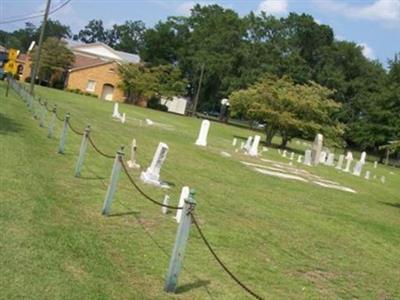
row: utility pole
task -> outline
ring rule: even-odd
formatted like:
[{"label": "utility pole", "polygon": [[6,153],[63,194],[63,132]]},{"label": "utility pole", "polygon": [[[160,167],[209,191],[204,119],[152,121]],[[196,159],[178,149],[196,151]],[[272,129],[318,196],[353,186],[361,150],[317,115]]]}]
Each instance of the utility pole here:
[{"label": "utility pole", "polygon": [[201,67],[201,72],[199,82],[198,88],[196,94],[193,105],[192,112],[192,116],[196,116],[197,107],[199,98],[200,91],[202,83],[204,72],[204,62]]},{"label": "utility pole", "polygon": [[33,68],[31,68],[31,75],[30,90],[30,94],[33,95],[34,89],[35,81],[39,68],[40,60],[42,45],[44,37],[45,29],[47,22],[51,1],[52,0],[47,0],[47,2],[44,16],[42,24],[41,30],[38,47],[35,58],[35,64],[33,64]]}]

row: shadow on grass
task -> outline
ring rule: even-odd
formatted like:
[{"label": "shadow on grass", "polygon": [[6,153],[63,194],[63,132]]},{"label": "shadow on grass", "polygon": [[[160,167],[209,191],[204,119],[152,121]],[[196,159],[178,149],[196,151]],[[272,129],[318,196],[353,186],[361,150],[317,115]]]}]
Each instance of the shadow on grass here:
[{"label": "shadow on grass", "polygon": [[397,208],[400,208],[400,203],[394,203],[379,201],[381,203],[385,205]]},{"label": "shadow on grass", "polygon": [[129,215],[133,215],[140,214],[140,212],[136,211],[128,211],[130,212],[125,212],[117,213],[109,214],[108,217],[119,217]]},{"label": "shadow on grass", "polygon": [[179,294],[187,292],[198,288],[205,287],[210,284],[210,281],[208,280],[196,280],[195,282],[187,284],[180,286],[176,289],[176,294]]},{"label": "shadow on grass", "polygon": [[0,113],[0,134],[2,134],[6,135],[10,133],[15,133],[20,131],[24,128],[23,127],[20,123],[18,123],[6,116],[2,113]]},{"label": "shadow on grass", "polygon": [[102,180],[106,179],[106,177],[94,176],[95,177],[84,176],[80,176],[80,179],[89,180]]}]

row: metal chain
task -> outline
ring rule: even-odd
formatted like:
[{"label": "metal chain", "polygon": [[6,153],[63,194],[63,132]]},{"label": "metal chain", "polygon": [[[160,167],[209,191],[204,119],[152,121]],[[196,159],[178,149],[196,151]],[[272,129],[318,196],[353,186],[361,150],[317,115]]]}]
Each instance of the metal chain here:
[{"label": "metal chain", "polygon": [[82,136],[85,134],[78,131],[72,127],[70,121],[68,120],[67,122],[71,130],[76,134]]},{"label": "metal chain", "polygon": [[64,118],[59,117],[57,113],[56,114],[56,118],[60,121],[64,121]]},{"label": "metal chain", "polygon": [[90,135],[89,134],[88,139],[90,143],[97,153],[98,153],[104,157],[111,159],[113,159],[116,157],[111,155],[106,154],[99,149],[95,144],[92,139]]},{"label": "metal chain", "polygon": [[164,207],[171,209],[180,210],[178,209],[183,209],[183,207],[166,205],[156,200],[155,200],[149,196],[141,189],[138,186],[130,175],[124,162],[122,158],[120,157],[119,159],[123,169],[129,180],[138,192],[147,199],[155,204],[159,206]]},{"label": "metal chain", "polygon": [[217,255],[206,238],[201,229],[193,213],[191,213],[192,218],[193,222],[199,233],[201,238],[213,256],[217,261],[219,264],[232,279],[246,291],[255,298],[259,300],[265,299],[258,295],[249,288],[236,277],[227,267],[221,260]]}]

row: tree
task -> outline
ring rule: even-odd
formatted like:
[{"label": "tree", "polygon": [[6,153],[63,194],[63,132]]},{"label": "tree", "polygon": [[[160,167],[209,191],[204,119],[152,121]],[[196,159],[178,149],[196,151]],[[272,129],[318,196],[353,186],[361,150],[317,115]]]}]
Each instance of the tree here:
[{"label": "tree", "polygon": [[248,118],[259,122],[266,123],[266,144],[270,145],[275,134],[279,132],[282,137],[282,146],[286,146],[287,142],[294,137],[310,137],[320,132],[332,140],[337,140],[342,133],[342,125],[337,122],[332,116],[335,111],[341,106],[330,98],[332,91],[317,84],[312,82],[305,85],[295,84],[291,79],[284,77],[279,79],[273,76],[266,76],[259,82],[251,86],[247,89],[237,91],[231,94],[230,99],[232,115],[241,114]]},{"label": "tree", "polygon": [[[66,38],[71,38],[72,34],[71,35],[71,30],[69,26],[61,24],[58,20],[55,20],[49,19],[46,24],[45,33],[44,38],[46,39],[50,37],[55,37],[59,39]],[[34,36],[36,41],[40,40],[39,39],[40,34],[41,30],[41,26],[40,26],[35,30],[35,34]]]},{"label": "tree", "polygon": [[174,96],[184,95],[187,82],[181,78],[181,73],[179,69],[171,65],[163,65],[152,67],[147,67],[143,65],[133,64],[124,64],[119,66],[119,71],[121,78],[120,88],[128,94],[128,102],[140,105],[146,105],[149,100],[154,97],[160,99],[161,97],[170,99]]},{"label": "tree", "polygon": [[146,29],[145,24],[141,21],[127,21],[121,25],[114,25],[112,30],[116,33],[115,44],[115,49],[118,50],[138,54],[142,46],[143,42],[143,36]]},{"label": "tree", "polygon": [[[53,37],[49,37],[43,44],[38,76],[39,78],[39,82],[46,80],[49,82],[49,86],[54,86],[55,82],[62,79],[65,73],[72,65],[74,61],[74,55],[67,46],[66,42]],[[32,65],[36,63],[36,62],[33,58]],[[32,58],[37,56],[33,53]],[[34,52],[38,50],[35,47]]]},{"label": "tree", "polygon": [[75,35],[74,38],[75,40],[79,40],[85,43],[89,43],[100,42],[106,43],[108,41],[108,37],[107,32],[104,27],[103,25],[103,21],[99,19],[100,20],[92,19],[94,20],[90,20],[88,24],[83,29],[79,31],[78,35]]}]

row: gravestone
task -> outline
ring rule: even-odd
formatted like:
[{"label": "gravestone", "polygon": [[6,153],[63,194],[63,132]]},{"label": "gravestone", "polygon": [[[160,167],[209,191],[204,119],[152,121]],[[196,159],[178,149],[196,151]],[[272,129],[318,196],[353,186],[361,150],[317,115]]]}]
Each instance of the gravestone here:
[{"label": "gravestone", "polygon": [[121,123],[123,123],[124,124],[126,120],[126,116],[125,113],[123,113],[121,119],[120,117]]},{"label": "gravestone", "polygon": [[385,183],[385,176],[381,176],[381,182],[384,183]]},{"label": "gravestone", "polygon": [[325,164],[326,162],[327,152],[323,151],[321,151],[320,156],[320,161],[318,162]]},{"label": "gravestone", "polygon": [[330,153],[329,152],[328,157],[326,161],[326,165],[329,166],[334,166],[334,157],[335,157],[334,153]]},{"label": "gravestone", "polygon": [[344,155],[342,153],[339,157],[338,162],[336,168],[336,169],[340,169],[338,170],[342,169],[344,159]]},{"label": "gravestone", "polygon": [[320,157],[323,143],[323,135],[321,134],[317,134],[315,138],[314,142],[312,146],[311,158],[311,162],[314,166],[318,165],[320,161]]},{"label": "gravestone", "polygon": [[247,139],[245,144],[244,145],[243,149],[247,152],[248,152],[251,146],[253,139],[252,135],[251,137],[250,135]]},{"label": "gravestone", "polygon": [[154,122],[151,120],[146,118],[145,121],[146,125],[152,126],[153,124],[154,126]]},{"label": "gravestone", "polygon": [[298,155],[297,162],[300,163],[302,162],[302,155]]},{"label": "gravestone", "polygon": [[158,186],[165,187],[169,187],[166,184],[161,182],[160,179],[160,171],[163,164],[165,162],[168,151],[168,146],[164,143],[160,142],[154,155],[151,165],[149,166],[145,172],[142,172],[140,178],[141,178],[143,182]]},{"label": "gravestone", "polygon": [[283,150],[282,156],[285,157],[286,157],[287,151],[285,150]]},{"label": "gravestone", "polygon": [[344,170],[342,171],[346,172],[349,172],[350,170],[351,163],[353,159],[353,156],[351,152],[349,151],[346,156],[345,161],[346,159],[346,166]]},{"label": "gravestone", "polygon": [[312,165],[312,152],[311,150],[307,150],[305,151],[304,160],[304,164],[310,166]]},{"label": "gravestone", "polygon": [[361,162],[363,164],[365,164],[366,156],[366,152],[365,151],[361,153],[360,163]]},{"label": "gravestone", "polygon": [[365,176],[364,178],[368,180],[370,179],[370,171],[366,171]]},{"label": "gravestone", "polygon": [[377,167],[378,162],[376,160],[374,163],[374,168],[378,168]]},{"label": "gravestone", "polygon": [[248,152],[249,155],[252,156],[257,156],[258,154],[258,148],[260,140],[261,137],[259,135],[255,135],[255,136],[249,151]]},{"label": "gravestone", "polygon": [[353,169],[353,175],[358,176],[360,176],[362,171],[363,164],[361,160],[357,162]]},{"label": "gravestone", "polygon": [[136,141],[137,140],[133,139],[131,145],[131,156],[130,160],[127,161],[127,164],[129,168],[138,169],[140,168],[140,164],[139,166],[136,162],[136,158],[137,146]]},{"label": "gravestone", "polygon": [[195,143],[196,145],[201,146],[207,146],[207,138],[210,125],[210,121],[206,120],[203,120],[201,124],[201,129],[200,127],[199,135]]},{"label": "gravestone", "polygon": [[[190,190],[188,186],[184,186],[181,191],[180,197],[178,205],[178,207],[183,207],[184,203],[185,203],[185,199],[189,198]],[[181,218],[182,214],[182,209],[178,209],[174,218],[176,219],[177,223],[180,223]]]},{"label": "gravestone", "polygon": [[232,145],[232,146],[236,146],[237,142],[237,138],[233,138]]},{"label": "gravestone", "polygon": [[116,118],[120,118],[121,116],[119,112],[119,103],[115,102],[113,108],[113,112],[112,117]]},{"label": "gravestone", "polygon": [[291,152],[290,159],[291,160],[295,159],[294,158],[295,153],[293,152]]},{"label": "gravestone", "polygon": [[241,142],[240,149],[244,149],[245,143],[243,142]]}]

